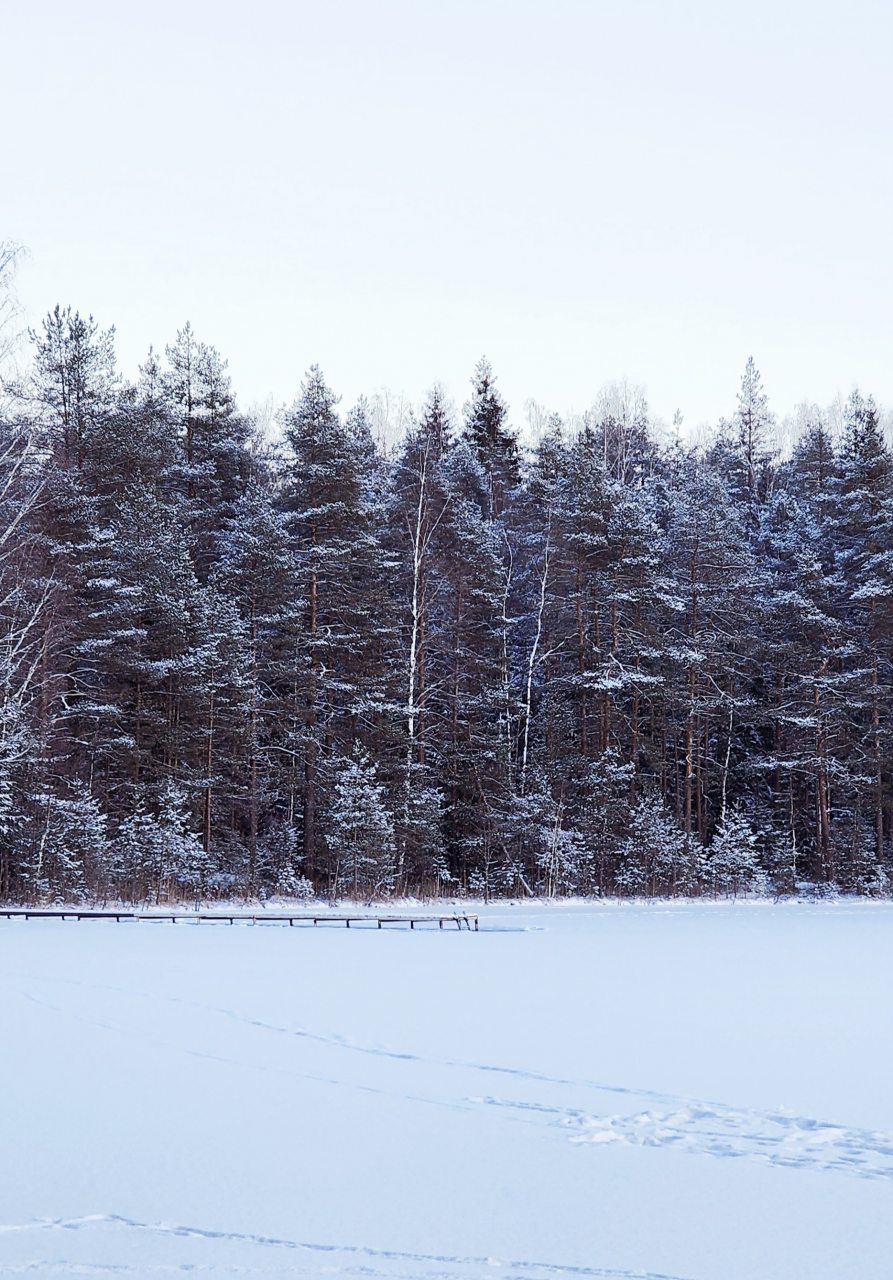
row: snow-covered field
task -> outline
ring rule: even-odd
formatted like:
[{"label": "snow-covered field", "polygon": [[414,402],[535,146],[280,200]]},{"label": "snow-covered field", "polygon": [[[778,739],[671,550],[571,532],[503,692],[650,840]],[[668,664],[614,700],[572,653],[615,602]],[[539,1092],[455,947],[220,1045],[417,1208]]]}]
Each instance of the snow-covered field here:
[{"label": "snow-covered field", "polygon": [[562,1277],[646,1277],[657,1280],[886,1280],[893,1268],[893,906],[839,903],[830,905],[496,906],[482,910],[481,933],[0,920],[2,1087],[0,1091],[0,1275],[347,1276],[558,1280]]}]

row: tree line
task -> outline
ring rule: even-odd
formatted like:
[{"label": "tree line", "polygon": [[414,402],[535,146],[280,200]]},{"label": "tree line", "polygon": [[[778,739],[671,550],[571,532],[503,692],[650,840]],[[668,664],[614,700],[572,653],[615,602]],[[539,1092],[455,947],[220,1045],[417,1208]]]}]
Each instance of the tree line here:
[{"label": "tree line", "polygon": [[223,358],[187,326],[128,383],[115,368],[114,334],[69,308],[56,308],[33,335],[30,368],[7,386],[0,430],[0,899],[25,900],[293,895],[718,893],[822,887],[869,894],[887,892],[893,807],[889,758],[893,605],[893,466],[875,402],[853,391],[837,432],[816,411],[786,458],[777,453],[773,418],[754,361],[748,361],[734,413],[701,448],[660,438],[640,400],[569,422],[546,418],[534,444],[522,443],[485,359],[474,370],[468,402],[455,414],[435,387],[394,446],[378,444],[365,400],[346,410],[314,366],[272,437],[238,407]]}]

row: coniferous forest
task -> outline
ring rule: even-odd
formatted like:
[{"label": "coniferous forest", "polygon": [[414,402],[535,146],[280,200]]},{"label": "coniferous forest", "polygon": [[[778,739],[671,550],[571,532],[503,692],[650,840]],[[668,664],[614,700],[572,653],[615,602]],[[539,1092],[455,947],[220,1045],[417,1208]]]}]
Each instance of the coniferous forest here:
[{"label": "coniferous forest", "polygon": [[893,818],[891,643],[893,639],[893,468],[875,402],[853,391],[834,429],[817,410],[783,454],[757,368],[748,361],[734,411],[698,449],[653,429],[641,397],[566,422],[543,415],[534,440],[514,430],[489,364],[477,364],[465,407],[453,409],[436,388],[386,447],[378,438],[368,402],[345,408],[314,366],[270,432],[238,409],[223,358],[185,327],[163,353],[151,352],[132,385],[117,373],[112,333],[70,309],[55,309],[33,335],[29,368],[5,390],[0,449],[2,700],[0,707],[0,899],[30,901],[289,895],[790,893],[802,888],[887,893]]}]

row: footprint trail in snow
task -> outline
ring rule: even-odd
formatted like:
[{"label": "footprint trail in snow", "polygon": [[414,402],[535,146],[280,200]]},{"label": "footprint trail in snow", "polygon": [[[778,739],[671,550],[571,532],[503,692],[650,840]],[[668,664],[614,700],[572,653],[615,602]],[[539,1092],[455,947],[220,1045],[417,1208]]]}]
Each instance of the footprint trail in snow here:
[{"label": "footprint trail in snow", "polygon": [[593,1115],[582,1110],[488,1097],[472,1099],[480,1104],[517,1111],[539,1113],[556,1123],[576,1130],[571,1140],[576,1143],[602,1145],[617,1144],[645,1148],[670,1148],[688,1153],[724,1158],[752,1158],[779,1167],[850,1174],[867,1179],[893,1180],[893,1135],[829,1123],[785,1113],[731,1108],[714,1104],[690,1102],[670,1110],[648,1109],[622,1115]]},{"label": "footprint trail in snow", "polygon": [[[306,1275],[315,1277],[353,1275],[408,1280],[548,1280],[687,1280],[681,1276],[660,1272],[454,1254],[382,1249],[358,1244],[312,1242],[268,1235],[210,1229],[189,1225],[143,1221],[117,1214],[94,1214],[70,1219],[50,1219],[29,1223],[0,1225],[0,1237],[6,1234],[58,1235],[62,1233],[86,1233],[108,1246],[109,1235],[125,1243],[140,1233],[176,1245],[179,1260],[149,1265],[111,1261],[102,1263],[65,1260],[26,1263],[5,1268],[4,1274],[122,1275],[205,1274],[289,1276]],[[200,1256],[220,1243],[227,1253],[214,1257]],[[188,1260],[182,1255],[191,1249]]]}]

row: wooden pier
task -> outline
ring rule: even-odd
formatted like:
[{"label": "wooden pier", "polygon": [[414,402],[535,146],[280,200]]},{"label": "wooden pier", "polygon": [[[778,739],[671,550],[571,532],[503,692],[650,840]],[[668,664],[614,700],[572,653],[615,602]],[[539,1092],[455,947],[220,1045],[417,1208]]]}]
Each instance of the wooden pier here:
[{"label": "wooden pier", "polygon": [[309,925],[314,926],[342,924],[348,927],[378,927],[407,925],[412,928],[437,925],[441,930],[446,926],[454,926],[460,930],[479,931],[479,920],[477,914],[455,913],[436,915],[396,915],[325,913],[321,914],[301,913],[256,913],[209,911],[162,911],[144,912],[117,910],[14,908],[0,908],[0,917],[11,919],[109,920],[135,922],[200,922],[267,924]]}]

